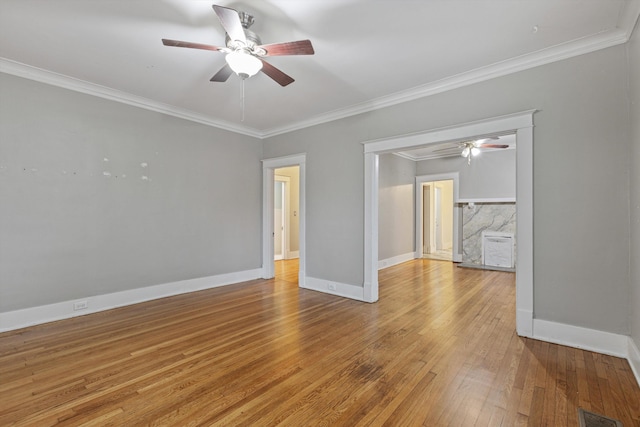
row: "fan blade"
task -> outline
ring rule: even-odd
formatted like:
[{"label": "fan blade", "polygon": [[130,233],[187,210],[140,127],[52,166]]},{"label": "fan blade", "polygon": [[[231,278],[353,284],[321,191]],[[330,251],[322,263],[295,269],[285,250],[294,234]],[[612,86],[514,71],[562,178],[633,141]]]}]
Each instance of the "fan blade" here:
[{"label": "fan blade", "polygon": [[258,47],[263,49],[267,52],[265,56],[299,55],[314,55],[314,50],[310,40],[300,40],[300,41],[277,43],[258,46]]},{"label": "fan blade", "polygon": [[241,41],[246,44],[247,41],[238,12],[236,10],[216,5],[212,6],[220,21],[222,26],[231,39]]},{"label": "fan blade", "polygon": [[481,144],[483,145],[479,145],[478,148],[498,148],[500,149],[509,148],[509,145],[501,144]]},{"label": "fan blade", "polygon": [[212,82],[223,82],[227,81],[230,76],[233,72],[229,65],[225,64],[210,80]]},{"label": "fan blade", "polygon": [[224,48],[222,48],[215,46],[202,44],[183,41],[174,40],[166,39],[162,39],[163,44],[166,46],[180,47],[189,48],[200,49],[214,51],[218,51]]},{"label": "fan blade", "polygon": [[295,80],[264,60],[261,60],[263,64],[261,71],[271,78],[279,84],[284,87],[293,82]]}]

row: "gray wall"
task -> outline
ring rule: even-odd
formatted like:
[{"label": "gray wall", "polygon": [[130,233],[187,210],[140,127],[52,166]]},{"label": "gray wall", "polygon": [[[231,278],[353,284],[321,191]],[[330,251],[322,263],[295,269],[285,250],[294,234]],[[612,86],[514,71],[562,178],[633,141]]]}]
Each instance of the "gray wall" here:
[{"label": "gray wall", "polygon": [[459,156],[417,162],[416,172],[417,176],[453,172],[459,172],[459,199],[516,199],[516,152],[513,148],[499,151],[485,152],[472,160],[471,164],[468,164],[466,159]]},{"label": "gray wall", "polygon": [[[0,201],[0,310],[4,311],[173,281],[260,267],[261,144],[246,137],[2,74],[0,78]],[[363,141],[422,131],[535,108],[534,155],[534,301],[536,318],[624,334],[632,329],[638,342],[638,266],[631,271],[630,254],[638,260],[638,88],[633,86],[634,108],[629,112],[628,81],[638,81],[637,34],[631,47],[619,46],[384,109],[270,138],[263,144],[264,158],[307,152],[307,274],[321,279],[363,285]],[[633,227],[629,217],[629,194],[633,196]],[[627,50],[631,52],[633,79],[629,75]],[[630,157],[634,165],[630,192]],[[140,179],[145,171],[150,180]]]},{"label": "gray wall", "polygon": [[259,268],[261,264],[261,171],[262,143],[254,139],[137,108],[0,73],[0,311],[7,311],[181,280]]},{"label": "gray wall", "polygon": [[414,199],[415,195],[415,162],[390,154],[380,155],[379,163],[379,261],[408,253],[413,253],[415,249],[414,243],[415,237],[414,229],[415,219]]},{"label": "gray wall", "polygon": [[631,265],[631,288],[630,297],[631,331],[636,347],[640,348],[640,24],[637,23],[632,39],[627,48],[630,62],[630,77],[631,123],[631,146],[630,150],[631,176],[630,202],[631,226],[631,249],[630,253]]},{"label": "gray wall", "polygon": [[629,333],[629,191],[629,113],[627,95],[628,70],[625,45],[596,52],[372,112],[270,138],[264,145],[265,158],[306,152],[308,167],[308,221],[307,225],[308,275],[358,285],[363,283],[363,141],[427,130],[536,108],[534,136],[534,314],[537,318],[622,334]]}]

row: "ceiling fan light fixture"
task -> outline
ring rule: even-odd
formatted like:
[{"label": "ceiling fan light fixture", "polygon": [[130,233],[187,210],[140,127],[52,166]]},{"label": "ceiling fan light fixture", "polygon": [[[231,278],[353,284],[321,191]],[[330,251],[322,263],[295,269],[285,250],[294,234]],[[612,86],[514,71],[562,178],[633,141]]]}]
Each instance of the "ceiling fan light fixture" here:
[{"label": "ceiling fan light fixture", "polygon": [[242,51],[235,51],[226,55],[226,61],[232,70],[243,79],[249,78],[257,73],[262,69],[263,65],[261,60],[250,54]]},{"label": "ceiling fan light fixture", "polygon": [[468,146],[464,146],[466,147],[462,150],[461,155],[463,157],[468,157],[470,153],[470,148]]},{"label": "ceiling fan light fixture", "polygon": [[478,148],[474,146],[474,147],[471,148],[470,152],[472,156],[476,156],[481,153],[480,152],[479,148]]}]

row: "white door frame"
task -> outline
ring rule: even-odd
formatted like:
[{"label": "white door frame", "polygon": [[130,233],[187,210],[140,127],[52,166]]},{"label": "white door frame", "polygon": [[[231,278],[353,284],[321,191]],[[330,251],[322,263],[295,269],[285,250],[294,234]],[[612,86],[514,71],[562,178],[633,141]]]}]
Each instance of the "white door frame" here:
[{"label": "white door frame", "polygon": [[458,204],[459,194],[459,172],[446,173],[416,176],[415,181],[416,181],[415,188],[415,240],[416,244],[415,249],[415,258],[423,258],[424,237],[423,222],[423,185],[428,182],[451,180],[453,181],[453,198],[454,202],[453,213],[453,235],[452,260],[455,262],[462,262],[459,245],[459,230],[460,208]]},{"label": "white door frame", "polygon": [[444,142],[467,140],[490,135],[512,133],[516,134],[517,147],[516,154],[516,213],[518,219],[516,229],[518,240],[516,284],[516,329],[519,336],[533,337],[533,149],[533,117],[536,109],[423,132],[364,142],[364,201],[364,300],[370,302],[378,301],[378,212],[379,154]]},{"label": "white door frame", "polygon": [[266,279],[273,278],[275,274],[274,261],[274,195],[275,169],[292,166],[299,166],[299,275],[298,282],[300,287],[304,286],[306,274],[306,246],[305,239],[306,235],[305,230],[306,225],[305,182],[305,176],[306,154],[301,154],[262,160],[263,166],[263,209],[262,244],[262,268],[263,272],[262,277]]}]

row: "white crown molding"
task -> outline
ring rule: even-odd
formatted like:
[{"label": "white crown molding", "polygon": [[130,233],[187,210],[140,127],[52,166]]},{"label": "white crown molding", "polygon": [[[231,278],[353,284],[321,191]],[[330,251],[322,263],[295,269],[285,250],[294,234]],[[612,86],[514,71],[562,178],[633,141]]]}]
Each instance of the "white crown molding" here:
[{"label": "white crown molding", "polygon": [[618,28],[622,29],[625,33],[627,41],[629,40],[635,27],[637,22],[640,18],[640,0],[626,0],[622,6],[618,20]]},{"label": "white crown molding", "polygon": [[4,58],[0,58],[0,72],[6,73],[52,85],[154,111],[259,139],[263,139],[399,104],[470,85],[569,58],[625,43],[629,39],[640,14],[640,0],[625,1],[620,15],[618,27],[614,30],[602,32],[598,34],[569,42],[476,69],[355,105],[333,111],[287,125],[262,131],[211,118],[197,113],[117,90],[17,62]]},{"label": "white crown molding", "polygon": [[47,84],[98,97],[145,109],[203,124],[236,133],[261,139],[262,135],[258,131],[244,127],[240,127],[231,123],[211,118],[194,112],[114,89],[39,68],[0,57],[0,72],[13,75]]},{"label": "white crown molding", "polygon": [[305,128],[352,116],[422,98],[525,70],[625,43],[629,38],[638,16],[639,11],[634,9],[635,17],[624,19],[624,24],[630,27],[608,31],[548,48],[449,77],[349,107],[337,110],[286,126],[271,129],[262,134],[263,139]]}]

